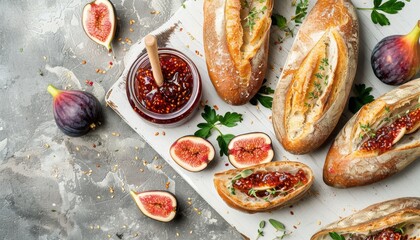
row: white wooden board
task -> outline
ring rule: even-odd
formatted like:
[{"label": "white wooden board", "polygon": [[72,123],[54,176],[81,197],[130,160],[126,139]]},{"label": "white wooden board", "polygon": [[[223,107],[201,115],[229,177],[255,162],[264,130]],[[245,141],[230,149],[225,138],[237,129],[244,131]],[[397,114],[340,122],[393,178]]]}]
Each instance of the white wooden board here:
[{"label": "white wooden board", "polygon": [[[144,122],[132,109],[126,97],[125,80],[129,67],[145,48],[141,41],[133,45],[124,60],[125,70],[106,96],[107,103],[141,136],[222,216],[241,233],[252,239],[256,238],[259,221],[274,218],[285,224],[288,231],[293,232],[287,239],[309,239],[320,227],[374,203],[393,198],[411,196],[420,196],[420,173],[419,161],[414,162],[410,167],[397,175],[378,183],[367,186],[348,189],[333,189],[322,182],[322,169],[326,153],[330,145],[332,138],[320,149],[310,154],[298,156],[287,153],[276,140],[270,119],[271,111],[261,106],[259,108],[249,104],[242,106],[230,106],[223,102],[217,95],[208,77],[202,44],[203,0],[190,0],[165,24],[154,32],[165,45],[180,50],[194,61],[201,75],[204,89],[202,98],[210,106],[217,105],[219,114],[232,111],[244,114],[244,120],[239,126],[232,128],[222,128],[222,132],[236,134],[258,131],[266,132],[272,138],[276,154],[275,159],[280,160],[286,159],[300,161],[310,166],[314,171],[316,180],[309,194],[291,208],[280,209],[268,213],[248,214],[237,211],[227,206],[218,195],[213,185],[213,173],[232,168],[225,157],[218,158],[204,171],[197,173],[188,172],[177,165],[169,156],[169,146],[180,136],[192,134],[198,129],[196,125],[204,120],[200,115],[202,106],[193,118],[184,125],[176,128],[164,129],[152,126]],[[397,15],[388,15],[392,25],[384,27],[372,24],[369,11],[358,11],[360,26],[360,48],[358,69],[355,83],[363,83],[374,88],[373,95],[377,97],[393,88],[381,83],[373,74],[370,64],[370,54],[375,44],[385,36],[408,33],[419,18],[420,1],[412,1]],[[271,40],[268,72],[266,76],[269,86],[274,89],[293,40],[291,37],[281,44],[276,44],[278,36],[284,34],[274,26],[271,31]],[[274,12],[285,16],[289,19],[295,13],[290,0],[276,1]],[[264,231],[265,235],[262,239],[272,239],[278,235],[268,223]],[[346,110],[342,117],[338,127],[333,134],[334,135],[352,115]],[[353,1],[354,5],[360,7],[372,6],[372,0],[363,1]],[[209,140],[218,147],[214,134]],[[310,0],[310,8],[314,5],[315,1]],[[156,131],[161,134],[155,136]]]}]

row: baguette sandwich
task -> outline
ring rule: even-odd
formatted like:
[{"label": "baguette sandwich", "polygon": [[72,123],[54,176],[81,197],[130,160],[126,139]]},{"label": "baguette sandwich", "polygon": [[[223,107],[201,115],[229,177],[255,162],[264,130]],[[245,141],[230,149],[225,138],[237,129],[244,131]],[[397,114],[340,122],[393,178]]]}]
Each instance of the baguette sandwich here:
[{"label": "baguette sandwich", "polygon": [[396,173],[420,157],[420,131],[418,130],[420,126],[420,79],[416,79],[401,86],[383,95],[374,101],[364,106],[351,118],[338,135],[332,145],[327,155],[323,170],[323,178],[325,183],[331,186],[343,188],[370,184],[376,182]]},{"label": "baguette sandwich", "polygon": [[203,37],[204,47],[208,73],[213,84],[219,96],[226,102],[233,105],[241,105],[247,103],[257,92],[261,86],[264,78],[267,66],[269,39],[269,32],[271,24],[271,16],[273,5],[273,0],[205,0],[204,5],[204,14]]},{"label": "baguette sandwich", "polygon": [[298,162],[282,161],[256,165],[251,167],[230,170],[214,174],[214,184],[218,193],[225,202],[230,206],[239,210],[252,213],[266,211],[289,205],[301,198],[310,188],[314,180],[313,172],[309,167],[304,164]]},{"label": "baguette sandwich", "polygon": [[413,240],[420,239],[420,198],[401,198],[372,205],[358,212],[329,225],[312,236],[311,240],[331,240],[335,239],[354,240]]},{"label": "baguette sandwich", "polygon": [[355,10],[350,0],[318,0],[300,28],[293,45],[288,56],[273,97],[273,126],[277,137],[286,150],[295,154],[302,154],[307,153],[317,148],[328,138],[338,121],[345,106],[352,84],[355,75],[358,55],[358,22]]}]

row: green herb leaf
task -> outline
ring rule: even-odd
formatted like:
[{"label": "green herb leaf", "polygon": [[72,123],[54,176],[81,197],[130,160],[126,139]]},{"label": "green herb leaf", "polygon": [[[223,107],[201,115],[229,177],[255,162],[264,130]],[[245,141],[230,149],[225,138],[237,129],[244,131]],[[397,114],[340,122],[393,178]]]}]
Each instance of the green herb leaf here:
[{"label": "green herb leaf", "polygon": [[235,112],[231,113],[232,112],[227,112],[224,116],[220,116],[219,114],[219,120],[221,124],[228,127],[232,127],[237,126],[237,123],[242,121],[243,120],[242,115]]},{"label": "green herb leaf", "polygon": [[249,195],[257,198],[256,191],[255,189],[251,188],[250,190],[249,188],[248,195]]},{"label": "green herb leaf", "polygon": [[286,30],[284,29],[288,28],[288,24],[287,20],[284,16],[277,14],[273,14],[271,18],[272,18],[272,25],[278,26],[281,30]]},{"label": "green herb leaf", "polygon": [[295,16],[291,18],[296,22],[294,23],[299,23],[299,24],[303,22],[303,20],[306,16],[309,3],[309,1],[307,0],[299,0],[299,3],[296,5]]},{"label": "green herb leaf", "polygon": [[341,235],[335,232],[329,232],[329,236],[334,240],[345,240],[344,236]]},{"label": "green herb leaf", "polygon": [[269,219],[270,224],[277,230],[275,231],[285,231],[285,225],[282,223],[274,219]]},{"label": "green herb leaf", "polygon": [[[382,0],[374,0],[373,4],[375,5],[371,8],[356,8],[359,10],[370,10],[372,11],[371,15],[371,19],[373,23],[381,25],[381,26],[390,25],[390,21],[389,20],[384,14],[378,12],[381,11],[390,14],[395,14],[397,13],[404,8],[405,4],[403,1],[395,0],[389,0],[382,4]],[[408,0],[405,1],[409,2]]]},{"label": "green herb leaf", "polygon": [[251,175],[253,172],[251,169],[245,169],[247,170],[243,170],[240,174],[241,178],[245,178]]},{"label": "green herb leaf", "polygon": [[233,139],[235,136],[232,134],[227,134],[225,135],[219,135],[216,140],[217,140],[220,148],[220,156],[223,156],[223,154],[227,156],[228,156],[228,145],[232,138]]},{"label": "green herb leaf", "polygon": [[200,128],[200,129],[195,132],[194,135],[198,137],[207,138],[211,136],[211,131],[214,126],[213,124],[205,123],[201,123],[196,126]]},{"label": "green herb leaf", "polygon": [[[252,98],[251,97],[250,103],[253,105],[257,105],[259,101],[259,103],[266,108],[271,109],[272,107],[273,98],[271,96],[267,96],[265,95],[270,95],[274,93],[274,89],[271,88],[264,85],[259,89],[259,90],[257,94]],[[263,83],[267,82],[266,81],[266,79],[265,79]]]},{"label": "green herb leaf", "polygon": [[261,229],[265,227],[266,223],[263,219],[259,224],[259,228],[261,228]]},{"label": "green herb leaf", "polygon": [[367,87],[367,89],[365,84],[356,84],[354,87],[353,91],[356,95],[354,97],[350,97],[348,109],[353,113],[355,113],[364,105],[373,101],[374,101],[374,97],[370,94],[372,90],[372,87]]},{"label": "green herb leaf", "polygon": [[218,120],[218,118],[215,110],[210,107],[211,106],[206,105],[204,108],[204,112],[201,115],[207,122],[211,124],[215,124]]}]

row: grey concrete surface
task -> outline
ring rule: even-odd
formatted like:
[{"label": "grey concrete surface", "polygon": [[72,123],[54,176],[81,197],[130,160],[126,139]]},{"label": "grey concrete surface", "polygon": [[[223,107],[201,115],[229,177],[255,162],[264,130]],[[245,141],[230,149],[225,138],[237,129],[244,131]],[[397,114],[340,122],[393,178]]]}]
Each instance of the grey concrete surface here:
[{"label": "grey concrete surface", "polygon": [[[117,12],[119,30],[113,43],[114,51],[110,54],[102,47],[97,45],[86,36],[81,25],[81,10],[88,1],[76,0],[46,0],[28,1],[0,0],[0,239],[241,239],[240,235],[227,223],[153,150],[109,108],[105,107],[103,95],[117,79],[124,67],[122,60],[130,45],[165,22],[182,4],[182,0],[131,0],[113,1]],[[53,119],[52,98],[45,89],[51,83],[61,88],[78,89],[77,85],[100,96],[105,111],[105,122],[101,127],[85,136],[78,138],[68,137],[58,130]],[[178,216],[172,223],[160,223],[143,216],[129,195],[131,189],[139,191],[167,188],[177,196],[180,207]],[[93,86],[86,85],[85,80],[93,81]]]}]

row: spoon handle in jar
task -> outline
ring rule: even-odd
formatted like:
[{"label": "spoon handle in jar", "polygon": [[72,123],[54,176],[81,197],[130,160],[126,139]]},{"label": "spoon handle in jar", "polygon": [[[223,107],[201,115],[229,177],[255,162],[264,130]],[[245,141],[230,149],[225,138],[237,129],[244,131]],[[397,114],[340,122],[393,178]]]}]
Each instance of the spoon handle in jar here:
[{"label": "spoon handle in jar", "polygon": [[159,87],[163,85],[164,80],[160,64],[158,52],[157,41],[155,36],[149,34],[149,35],[146,36],[144,40],[147,52],[151,64],[154,80],[155,78],[156,83]]}]

